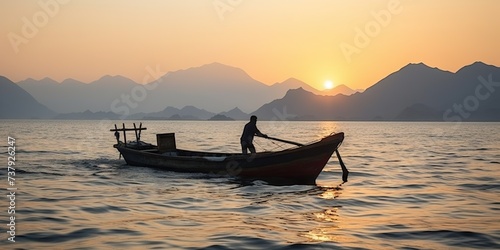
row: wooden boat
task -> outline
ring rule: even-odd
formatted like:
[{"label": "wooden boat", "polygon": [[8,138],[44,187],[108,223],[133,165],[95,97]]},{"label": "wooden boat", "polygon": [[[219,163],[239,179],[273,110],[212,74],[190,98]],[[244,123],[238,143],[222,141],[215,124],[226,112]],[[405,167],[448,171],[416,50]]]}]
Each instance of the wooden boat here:
[{"label": "wooden boat", "polygon": [[[119,141],[119,134],[117,138],[117,142],[114,146],[124,158],[128,165],[151,167],[172,171],[183,172],[192,172],[233,176],[245,179],[257,179],[275,183],[298,184],[314,184],[316,179],[326,165],[333,153],[341,144],[344,138],[344,133],[336,133],[325,137],[318,141],[305,145],[275,138],[281,141],[294,143],[297,147],[274,152],[259,152],[255,154],[227,153],[202,152],[179,149],[175,147],[175,137],[174,133],[162,134],[157,134],[157,145],[148,144],[140,141],[140,131],[147,128],[136,128],[134,123],[134,129],[120,128],[110,129],[117,134],[119,130],[124,132],[125,142]],[[125,131],[135,130],[137,140],[132,143],[126,143]],[[347,170],[342,164],[344,173],[343,178],[347,182]]]}]

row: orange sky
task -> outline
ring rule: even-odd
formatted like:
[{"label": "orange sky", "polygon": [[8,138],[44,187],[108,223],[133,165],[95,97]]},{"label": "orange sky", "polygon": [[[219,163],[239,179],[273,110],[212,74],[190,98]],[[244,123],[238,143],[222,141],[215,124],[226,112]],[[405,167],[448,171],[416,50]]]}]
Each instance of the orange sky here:
[{"label": "orange sky", "polygon": [[324,81],[330,80],[337,84],[343,83],[353,88],[367,88],[382,78],[411,62],[423,62],[430,66],[452,71],[477,61],[500,66],[500,34],[497,30],[500,26],[500,1],[494,0],[467,1],[463,0],[418,1],[304,0],[181,0],[177,1],[149,0],[136,1],[128,0],[40,0],[36,1],[1,1],[0,74],[16,82],[31,77],[37,79],[49,77],[59,81],[69,78],[90,82],[104,75],[122,75],[139,82],[148,74],[146,67],[158,67],[165,72],[216,62],[241,68],[257,80],[270,84],[294,77],[322,90]]}]

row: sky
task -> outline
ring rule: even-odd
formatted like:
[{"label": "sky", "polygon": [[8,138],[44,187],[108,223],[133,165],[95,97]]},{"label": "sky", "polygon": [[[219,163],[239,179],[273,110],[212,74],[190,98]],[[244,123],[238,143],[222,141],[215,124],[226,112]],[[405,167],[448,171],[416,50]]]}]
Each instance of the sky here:
[{"label": "sky", "polygon": [[325,82],[330,81],[335,85],[344,84],[354,89],[364,89],[408,64],[422,62],[430,66],[454,72],[460,68],[478,61],[500,66],[500,14],[500,0],[421,0],[417,1],[395,0],[274,0],[136,0],[8,0],[0,2],[0,74],[16,82],[29,78],[40,79],[48,77],[58,81],[71,78],[88,83],[106,75],[121,75],[143,84],[151,69],[155,69],[159,74],[217,62],[243,69],[253,78],[269,85],[293,77],[303,81],[318,89],[323,89]]}]

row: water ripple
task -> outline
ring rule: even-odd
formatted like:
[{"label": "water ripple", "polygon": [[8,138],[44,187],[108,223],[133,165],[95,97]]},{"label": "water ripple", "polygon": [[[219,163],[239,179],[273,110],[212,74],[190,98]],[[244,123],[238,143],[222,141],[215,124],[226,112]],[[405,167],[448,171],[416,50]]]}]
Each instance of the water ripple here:
[{"label": "water ripple", "polygon": [[496,249],[500,248],[500,244],[497,243],[500,238],[487,235],[481,233],[466,231],[437,230],[428,230],[426,231],[415,231],[393,232],[380,233],[374,234],[375,237],[379,237],[384,239],[393,240],[399,240],[403,239],[408,240],[418,240],[425,241],[432,240],[443,244],[448,246],[455,247],[462,247],[481,248]]}]

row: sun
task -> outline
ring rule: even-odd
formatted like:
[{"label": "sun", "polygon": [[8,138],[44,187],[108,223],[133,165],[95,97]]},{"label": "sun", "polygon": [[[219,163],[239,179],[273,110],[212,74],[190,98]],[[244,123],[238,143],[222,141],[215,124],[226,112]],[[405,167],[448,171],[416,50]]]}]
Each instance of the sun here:
[{"label": "sun", "polygon": [[329,80],[328,80],[324,82],[324,88],[328,90],[333,88],[334,86],[333,82]]}]

